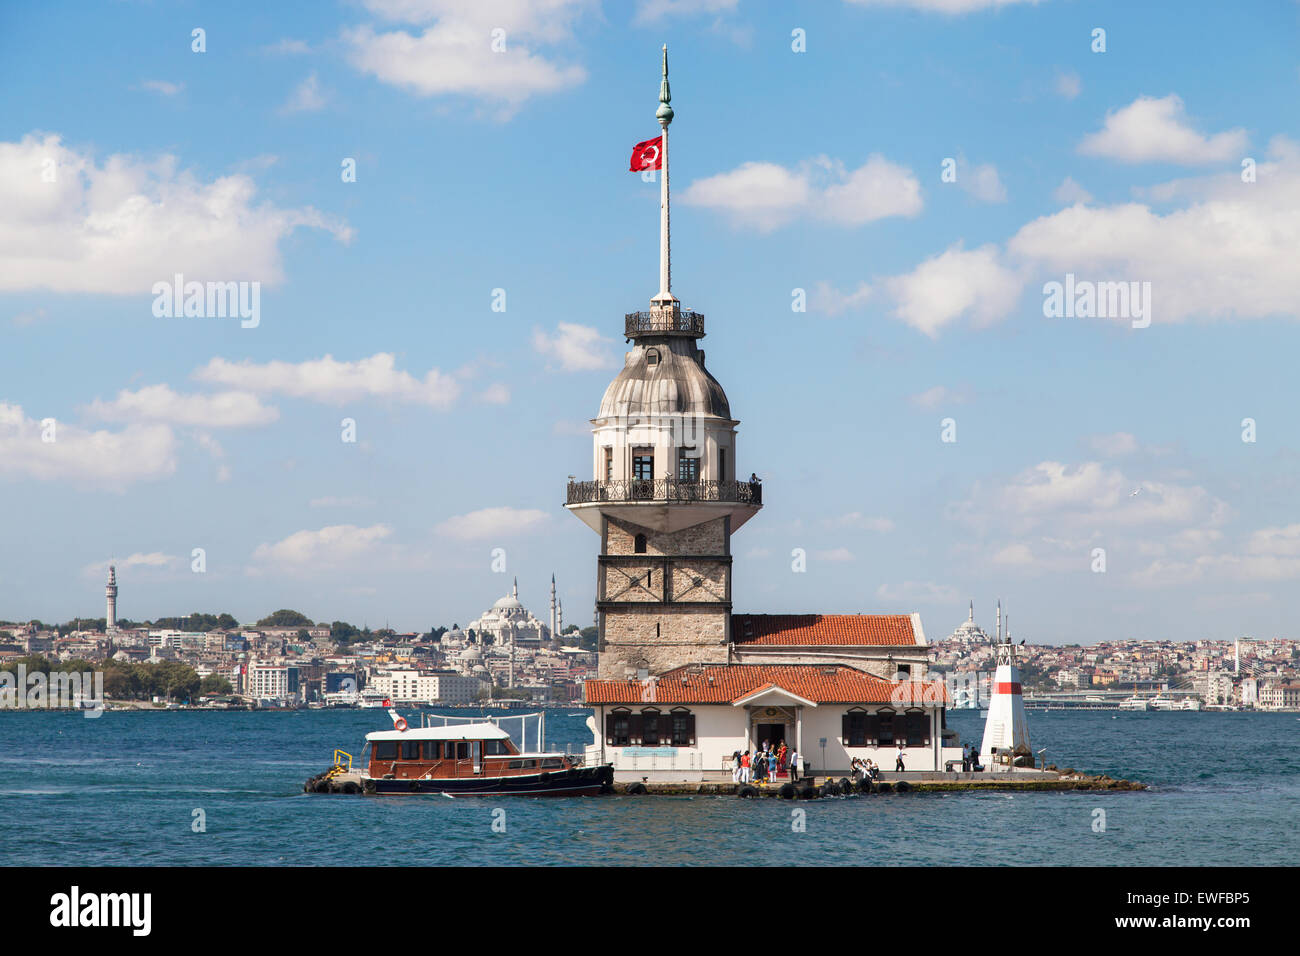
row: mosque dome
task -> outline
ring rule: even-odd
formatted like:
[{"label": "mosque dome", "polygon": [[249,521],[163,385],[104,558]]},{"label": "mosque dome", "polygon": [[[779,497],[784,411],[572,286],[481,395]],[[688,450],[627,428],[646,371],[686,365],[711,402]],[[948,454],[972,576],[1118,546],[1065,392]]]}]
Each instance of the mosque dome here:
[{"label": "mosque dome", "polygon": [[667,336],[639,339],[626,355],[625,366],[608,387],[601,401],[598,418],[660,414],[683,414],[731,419],[729,403],[722,386],[704,367],[704,356],[693,339]]}]

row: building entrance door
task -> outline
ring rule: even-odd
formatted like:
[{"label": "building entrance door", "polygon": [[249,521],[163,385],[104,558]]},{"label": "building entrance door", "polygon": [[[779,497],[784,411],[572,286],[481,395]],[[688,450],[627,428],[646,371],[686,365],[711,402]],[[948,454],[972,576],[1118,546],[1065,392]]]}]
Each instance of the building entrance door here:
[{"label": "building entrance door", "polygon": [[756,749],[761,749],[763,742],[767,741],[773,751],[777,749],[781,741],[786,739],[786,725],[782,723],[757,723],[754,743]]}]

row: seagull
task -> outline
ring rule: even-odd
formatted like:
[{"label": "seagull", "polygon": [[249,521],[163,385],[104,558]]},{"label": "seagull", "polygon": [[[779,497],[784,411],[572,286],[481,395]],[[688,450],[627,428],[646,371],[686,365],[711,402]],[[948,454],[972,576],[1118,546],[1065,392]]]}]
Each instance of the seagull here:
[{"label": "seagull", "polygon": [[1141,486],[1139,488],[1131,492],[1129,496],[1134,497],[1141,493]]}]

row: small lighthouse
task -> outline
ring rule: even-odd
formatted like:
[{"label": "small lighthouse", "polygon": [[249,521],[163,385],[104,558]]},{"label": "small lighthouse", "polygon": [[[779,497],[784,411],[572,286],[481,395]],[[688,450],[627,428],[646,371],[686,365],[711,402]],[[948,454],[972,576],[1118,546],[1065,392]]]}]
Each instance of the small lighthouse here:
[{"label": "small lighthouse", "polygon": [[116,605],[118,589],[115,574],[115,566],[109,565],[106,587],[106,632],[111,634],[117,630]]},{"label": "small lighthouse", "polygon": [[997,756],[1009,752],[1016,757],[1026,756],[1033,760],[1023,699],[1020,673],[1015,661],[1015,647],[1011,642],[1009,629],[1003,638],[1001,605],[998,601],[997,628],[995,643],[997,663],[980,754],[981,763],[990,770],[995,766]]}]

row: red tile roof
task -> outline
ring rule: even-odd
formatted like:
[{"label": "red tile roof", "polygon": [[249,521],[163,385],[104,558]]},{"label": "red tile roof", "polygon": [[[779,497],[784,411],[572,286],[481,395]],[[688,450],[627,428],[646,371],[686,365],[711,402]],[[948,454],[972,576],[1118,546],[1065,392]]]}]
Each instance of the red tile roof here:
[{"label": "red tile roof", "polygon": [[757,645],[813,646],[822,645],[849,646],[886,646],[915,645],[917,641],[910,615],[857,614],[853,615],[790,614],[782,615],[749,614],[733,614],[732,619],[732,639],[734,643]]},{"label": "red tile roof", "polygon": [[685,704],[732,703],[769,684],[816,703],[842,703],[947,704],[950,700],[943,682],[890,682],[845,665],[778,665],[734,664],[683,666],[650,679],[587,680],[584,686],[584,702],[588,704]]}]

